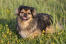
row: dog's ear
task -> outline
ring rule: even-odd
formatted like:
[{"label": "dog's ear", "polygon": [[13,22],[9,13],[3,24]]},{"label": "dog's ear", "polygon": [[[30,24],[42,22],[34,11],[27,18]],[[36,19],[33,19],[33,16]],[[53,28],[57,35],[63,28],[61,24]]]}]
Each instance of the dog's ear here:
[{"label": "dog's ear", "polygon": [[33,16],[36,16],[36,10],[34,8],[33,12]]},{"label": "dog's ear", "polygon": [[26,8],[22,5],[20,6],[16,9],[16,15],[19,15],[21,10],[24,8]]},{"label": "dog's ear", "polygon": [[17,16],[18,14],[19,16],[19,12],[18,7],[15,12]]},{"label": "dog's ear", "polygon": [[37,16],[36,15],[36,9],[33,9],[32,12],[33,17]]}]

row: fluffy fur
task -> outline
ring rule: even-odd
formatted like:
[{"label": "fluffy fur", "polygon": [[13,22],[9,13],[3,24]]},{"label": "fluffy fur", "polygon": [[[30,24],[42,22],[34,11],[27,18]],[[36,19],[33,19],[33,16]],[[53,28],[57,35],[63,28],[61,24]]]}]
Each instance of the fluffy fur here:
[{"label": "fluffy fur", "polygon": [[26,38],[31,38],[29,37],[34,38],[37,36],[40,36],[42,32],[42,30],[45,30],[46,32],[46,28],[52,24],[53,23],[51,15],[50,15],[43,13],[38,13],[37,15],[36,10],[32,7],[24,6],[20,6],[17,10],[16,15],[17,13],[17,22],[18,26],[17,24],[17,30],[21,37]]}]

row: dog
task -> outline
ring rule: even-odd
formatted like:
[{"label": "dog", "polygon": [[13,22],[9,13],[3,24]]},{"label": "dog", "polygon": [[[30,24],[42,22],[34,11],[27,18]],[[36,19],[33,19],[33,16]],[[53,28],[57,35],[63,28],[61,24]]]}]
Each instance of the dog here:
[{"label": "dog", "polygon": [[35,8],[34,7],[24,6],[21,5],[16,11],[17,19],[16,17],[17,21],[17,30],[19,34],[22,38],[34,38],[38,36],[41,36],[42,30],[45,30],[46,32],[46,27],[50,26],[51,25],[53,21],[52,20],[51,15],[50,15],[43,13],[37,13]]}]

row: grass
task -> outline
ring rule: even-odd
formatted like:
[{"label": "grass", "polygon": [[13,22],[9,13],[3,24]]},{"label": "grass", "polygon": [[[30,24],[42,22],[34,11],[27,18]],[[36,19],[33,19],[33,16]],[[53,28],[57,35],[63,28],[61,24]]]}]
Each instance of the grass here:
[{"label": "grass", "polygon": [[[0,44],[65,44],[66,42],[66,0],[0,0]],[[24,5],[31,6],[36,8],[37,12],[38,13],[42,12],[43,13],[47,13],[53,16],[54,25],[55,23],[56,25],[56,21],[62,23],[64,28],[62,31],[60,31],[57,33],[50,35],[52,34],[45,34],[47,35],[42,34],[42,35],[39,39],[39,37],[35,39],[30,40],[32,39],[24,39],[19,36],[16,32],[16,23],[17,25],[16,21],[16,17],[15,13],[16,7],[17,9],[20,5]]]}]

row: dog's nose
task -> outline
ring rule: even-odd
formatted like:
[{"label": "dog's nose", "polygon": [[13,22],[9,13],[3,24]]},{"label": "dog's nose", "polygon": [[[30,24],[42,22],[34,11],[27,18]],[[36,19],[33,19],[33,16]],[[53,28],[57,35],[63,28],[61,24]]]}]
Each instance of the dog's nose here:
[{"label": "dog's nose", "polygon": [[27,14],[25,12],[24,16],[27,17]]}]

